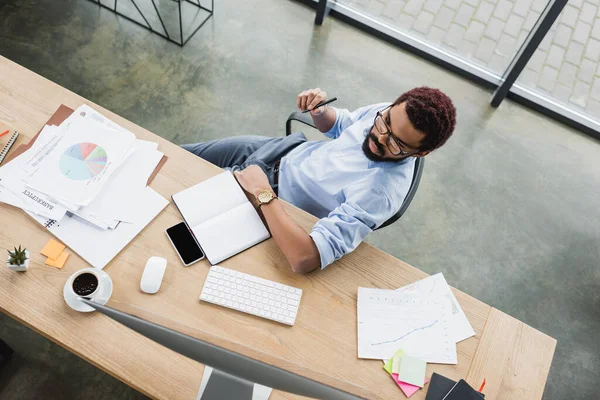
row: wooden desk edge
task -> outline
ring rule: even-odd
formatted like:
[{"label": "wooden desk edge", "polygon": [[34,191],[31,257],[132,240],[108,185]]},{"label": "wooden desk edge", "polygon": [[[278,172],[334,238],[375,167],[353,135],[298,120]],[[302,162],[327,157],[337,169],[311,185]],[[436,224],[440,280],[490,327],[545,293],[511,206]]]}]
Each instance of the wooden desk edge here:
[{"label": "wooden desk edge", "polygon": [[[502,398],[511,398],[511,391],[517,398],[536,399],[541,399],[545,387],[558,340],[495,308],[491,307],[481,338],[465,379],[468,383],[477,388],[485,379],[487,383],[484,393],[491,398],[497,398],[501,390]],[[524,370],[520,368],[519,359],[535,359],[535,364]]]}]

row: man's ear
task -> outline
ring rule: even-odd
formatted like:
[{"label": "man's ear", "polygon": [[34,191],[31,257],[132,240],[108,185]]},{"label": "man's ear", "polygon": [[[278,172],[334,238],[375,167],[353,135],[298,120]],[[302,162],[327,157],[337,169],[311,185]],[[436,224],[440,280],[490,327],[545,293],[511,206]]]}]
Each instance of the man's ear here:
[{"label": "man's ear", "polygon": [[431,151],[423,151],[413,154],[413,157],[423,157],[431,153]]}]

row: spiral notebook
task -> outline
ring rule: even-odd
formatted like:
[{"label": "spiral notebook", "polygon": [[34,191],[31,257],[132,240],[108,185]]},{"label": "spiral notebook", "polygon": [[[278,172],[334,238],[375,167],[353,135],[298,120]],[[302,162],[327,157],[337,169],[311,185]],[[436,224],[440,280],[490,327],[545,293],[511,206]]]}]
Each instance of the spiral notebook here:
[{"label": "spiral notebook", "polygon": [[0,165],[4,160],[8,153],[16,142],[20,134],[17,131],[0,125]]}]

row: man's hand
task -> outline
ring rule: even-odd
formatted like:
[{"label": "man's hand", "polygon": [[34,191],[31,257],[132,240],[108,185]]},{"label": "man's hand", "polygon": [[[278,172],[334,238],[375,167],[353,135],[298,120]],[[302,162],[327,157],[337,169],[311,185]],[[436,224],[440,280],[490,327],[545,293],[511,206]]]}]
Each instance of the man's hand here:
[{"label": "man's hand", "polygon": [[272,190],[267,177],[263,170],[259,167],[255,165],[251,165],[246,168],[240,172],[235,172],[234,174],[238,182],[243,189],[255,196],[257,196],[260,191],[265,190]]},{"label": "man's hand", "polygon": [[311,115],[316,116],[321,114],[327,110],[326,106],[321,107],[315,110],[313,110],[314,107],[327,99],[327,93],[319,88],[309,89],[300,93],[297,98],[297,105],[300,111],[311,110]]}]

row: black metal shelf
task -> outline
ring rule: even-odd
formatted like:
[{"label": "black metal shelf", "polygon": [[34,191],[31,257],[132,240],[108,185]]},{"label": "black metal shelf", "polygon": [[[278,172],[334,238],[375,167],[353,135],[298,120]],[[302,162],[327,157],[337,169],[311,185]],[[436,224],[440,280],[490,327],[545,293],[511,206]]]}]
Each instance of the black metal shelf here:
[{"label": "black metal shelf", "polygon": [[[169,33],[166,27],[160,12],[156,4],[155,0],[150,0],[162,27],[164,33],[157,30],[152,27],[145,15],[138,5],[135,0],[129,0],[133,5],[145,23],[145,25],[118,10],[118,0],[114,0],[114,5],[112,8],[102,3],[101,0],[88,0],[100,6],[113,12],[119,16],[124,18],[162,37],[171,42],[183,47],[198,30],[212,17],[214,10],[214,0],[211,0],[211,8],[209,9],[203,6],[199,0],[194,1],[190,0],[169,0],[178,4],[178,16],[179,36],[178,40]],[[184,40],[183,31],[182,6],[184,2],[190,4],[200,10],[205,10],[208,14],[196,28]]]}]

